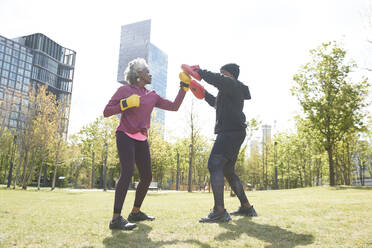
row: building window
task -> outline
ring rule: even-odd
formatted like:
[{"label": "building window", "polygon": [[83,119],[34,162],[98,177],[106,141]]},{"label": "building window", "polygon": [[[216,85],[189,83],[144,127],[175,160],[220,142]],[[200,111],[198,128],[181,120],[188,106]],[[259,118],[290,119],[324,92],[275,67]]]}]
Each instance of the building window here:
[{"label": "building window", "polygon": [[4,61],[3,68],[3,69],[10,70],[10,64],[5,62]]},{"label": "building window", "polygon": [[24,68],[25,66],[25,62],[23,61],[19,61],[19,67]]},{"label": "building window", "polygon": [[13,65],[11,65],[11,69],[9,69],[13,72],[17,72],[17,66]]},{"label": "building window", "polygon": [[12,59],[12,63],[16,65],[18,65],[19,60],[18,59],[13,57]]},{"label": "building window", "polygon": [[9,76],[10,78],[11,79],[16,80],[16,74],[12,72],[11,72]]},{"label": "building window", "polygon": [[14,88],[15,86],[15,81],[13,80],[9,80],[9,82],[8,86]]},{"label": "building window", "polygon": [[1,80],[1,84],[5,86],[7,86],[8,80],[7,78],[2,77]]},{"label": "building window", "polygon": [[11,56],[7,55],[5,55],[5,61],[10,63],[11,61]]},{"label": "building window", "polygon": [[23,75],[24,73],[24,69],[20,68],[18,68],[18,73],[19,75]]},{"label": "building window", "polygon": [[23,90],[24,92],[28,92],[28,85],[27,84],[23,84]]},{"label": "building window", "polygon": [[27,56],[27,60],[26,61],[30,63],[32,63],[32,57],[31,56]]},{"label": "building window", "polygon": [[10,120],[10,124],[9,122],[10,127],[15,128],[17,127],[17,121],[15,120]]},{"label": "building window", "polygon": [[9,75],[9,71],[3,70],[2,71],[2,76],[8,78]]},{"label": "building window", "polygon": [[19,51],[15,50],[13,50],[13,56],[17,58],[19,57]]},{"label": "building window", "polygon": [[5,48],[5,53],[11,55],[11,53],[12,49],[8,47]]},{"label": "building window", "polygon": [[21,90],[22,89],[22,85],[21,81],[18,81],[16,84],[16,89]]},{"label": "building window", "polygon": [[20,59],[24,61],[26,60],[26,54],[22,53],[20,55]]}]

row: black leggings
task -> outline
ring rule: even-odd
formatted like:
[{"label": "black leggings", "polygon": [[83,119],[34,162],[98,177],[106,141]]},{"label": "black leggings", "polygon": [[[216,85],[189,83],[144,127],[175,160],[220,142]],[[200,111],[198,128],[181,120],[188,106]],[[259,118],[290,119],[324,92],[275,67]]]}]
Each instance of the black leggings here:
[{"label": "black leggings", "polygon": [[147,141],[138,141],[131,138],[122,132],[118,131],[116,134],[117,147],[120,161],[121,165],[121,171],[119,180],[117,182],[115,191],[114,212],[116,214],[120,214],[123,206],[124,202],[129,186],[132,177],[134,172],[134,164],[135,162],[139,172],[140,177],[140,181],[137,187],[135,196],[134,207],[140,208],[145,197],[152,179],[151,159],[150,154],[149,145]]},{"label": "black leggings", "polygon": [[224,176],[228,182],[232,189],[239,199],[242,205],[248,202],[243,186],[239,178],[235,172],[235,164],[239,153],[240,147],[244,140],[246,134],[244,129],[243,131],[230,132],[226,133],[218,134],[208,161],[208,168],[210,172],[210,176],[213,193],[214,197],[214,201],[215,207],[220,206],[224,207]]}]

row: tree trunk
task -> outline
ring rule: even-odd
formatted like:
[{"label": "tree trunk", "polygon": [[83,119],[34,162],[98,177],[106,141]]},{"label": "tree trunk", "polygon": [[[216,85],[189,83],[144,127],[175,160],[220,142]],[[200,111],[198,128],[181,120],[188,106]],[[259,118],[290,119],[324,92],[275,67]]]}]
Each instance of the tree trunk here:
[{"label": "tree trunk", "polygon": [[24,153],[22,151],[21,154],[19,158],[19,163],[17,169],[15,178],[14,183],[13,189],[15,189],[17,184],[18,177],[20,172],[20,169],[22,165]]},{"label": "tree trunk", "polygon": [[331,148],[327,149],[327,150],[329,162],[329,172],[330,186],[335,186],[335,180],[334,167],[333,154],[333,150],[334,149]]},{"label": "tree trunk", "polygon": [[59,148],[59,144],[58,143],[55,162],[53,177],[52,185],[51,190],[54,190],[55,188],[56,178],[58,163],[59,151],[58,153]]},{"label": "tree trunk", "polygon": [[41,178],[43,167],[44,160],[44,156],[43,155],[42,159],[39,172],[38,180],[37,189],[40,190],[40,186]]}]

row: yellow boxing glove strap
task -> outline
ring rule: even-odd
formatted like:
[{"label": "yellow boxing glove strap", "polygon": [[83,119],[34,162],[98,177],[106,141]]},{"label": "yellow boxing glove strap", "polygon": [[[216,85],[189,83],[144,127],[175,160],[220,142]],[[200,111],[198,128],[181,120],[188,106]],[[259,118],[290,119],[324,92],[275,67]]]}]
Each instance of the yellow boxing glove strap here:
[{"label": "yellow boxing glove strap", "polygon": [[190,82],[191,80],[190,76],[186,73],[185,72],[181,72],[179,75],[179,77],[181,81],[181,85],[186,92],[188,91]]},{"label": "yellow boxing glove strap", "polygon": [[124,111],[129,108],[135,107],[139,107],[139,104],[140,96],[133,94],[127,98],[123,99],[120,100],[120,105],[121,111]]}]

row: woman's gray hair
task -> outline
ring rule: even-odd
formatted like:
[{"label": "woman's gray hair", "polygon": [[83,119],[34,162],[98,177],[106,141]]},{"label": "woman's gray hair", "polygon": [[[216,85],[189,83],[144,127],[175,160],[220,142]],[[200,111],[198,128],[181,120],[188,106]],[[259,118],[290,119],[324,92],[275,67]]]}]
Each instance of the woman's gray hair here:
[{"label": "woman's gray hair", "polygon": [[128,63],[128,65],[124,73],[125,80],[131,84],[136,84],[137,82],[138,76],[138,72],[142,71],[147,68],[148,68],[148,64],[146,62],[143,58],[136,58]]}]

